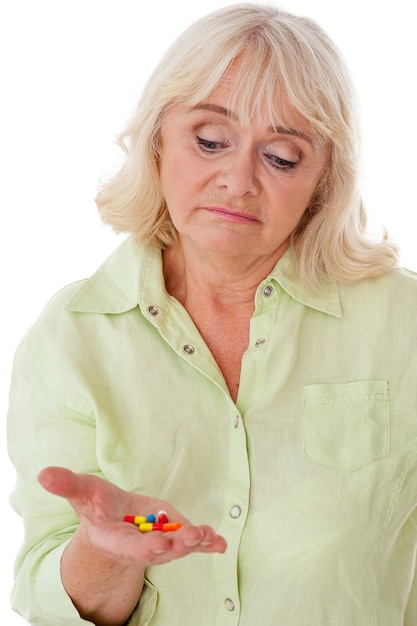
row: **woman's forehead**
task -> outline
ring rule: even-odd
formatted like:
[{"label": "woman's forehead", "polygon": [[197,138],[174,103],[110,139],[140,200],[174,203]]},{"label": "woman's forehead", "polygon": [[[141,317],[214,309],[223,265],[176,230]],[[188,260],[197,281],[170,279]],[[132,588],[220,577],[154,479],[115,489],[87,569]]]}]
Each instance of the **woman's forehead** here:
[{"label": "woman's forehead", "polygon": [[232,119],[244,123],[256,124],[262,127],[275,129],[284,127],[297,129],[299,133],[308,137],[313,134],[310,123],[296,109],[282,92],[277,93],[275,98],[266,93],[263,99],[259,99],[259,93],[254,93],[252,97],[244,91],[241,84],[240,63],[235,61],[224,75],[216,87],[198,106],[222,112]]}]

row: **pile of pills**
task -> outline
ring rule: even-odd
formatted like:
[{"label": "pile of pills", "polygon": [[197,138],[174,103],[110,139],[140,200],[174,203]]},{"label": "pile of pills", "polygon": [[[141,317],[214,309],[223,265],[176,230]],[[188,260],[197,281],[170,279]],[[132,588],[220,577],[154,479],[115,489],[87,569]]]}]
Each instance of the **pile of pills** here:
[{"label": "pile of pills", "polygon": [[160,511],[156,516],[152,514],[145,516],[140,516],[128,515],[124,516],[124,521],[136,525],[140,532],[147,532],[156,531],[169,532],[176,531],[181,527],[181,523],[175,522],[169,522],[166,511]]}]

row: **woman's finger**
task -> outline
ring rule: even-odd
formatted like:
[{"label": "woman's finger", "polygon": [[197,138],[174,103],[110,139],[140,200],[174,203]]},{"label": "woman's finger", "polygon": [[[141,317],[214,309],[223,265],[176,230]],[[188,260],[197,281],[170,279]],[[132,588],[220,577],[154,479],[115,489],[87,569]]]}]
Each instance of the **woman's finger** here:
[{"label": "woman's finger", "polygon": [[46,467],[38,474],[38,479],[41,485],[49,492],[62,497],[69,499],[77,498],[83,495],[82,484],[79,479],[79,475],[65,468],[59,467]]}]

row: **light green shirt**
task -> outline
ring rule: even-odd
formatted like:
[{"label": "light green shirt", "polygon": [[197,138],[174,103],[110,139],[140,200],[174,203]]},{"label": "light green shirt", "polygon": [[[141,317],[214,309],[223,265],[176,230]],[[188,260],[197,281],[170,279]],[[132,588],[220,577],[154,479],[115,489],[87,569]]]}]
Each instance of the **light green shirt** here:
[{"label": "light green shirt", "polygon": [[137,248],[127,239],[91,279],[66,287],[51,300],[16,352],[9,417],[9,449],[19,477],[11,502],[25,520],[26,540],[17,561],[13,606],[35,625],[72,626],[82,623],[60,583],[59,559],[78,522],[67,501],[44,492],[35,478],[44,465],[63,465],[77,472],[95,473],[127,490],[157,496],[173,504],[195,523],[210,523],[229,543],[224,555],[195,555],[161,566],[148,567],[146,587],[129,626],[417,626],[417,587],[415,577],[417,541],[417,276],[404,270],[350,284],[331,283],[321,295],[311,295],[293,272],[289,250],[258,288],[250,332],[250,343],[243,358],[238,401],[234,404],[215,361],[184,308],[165,291],[160,250],[153,247]]}]

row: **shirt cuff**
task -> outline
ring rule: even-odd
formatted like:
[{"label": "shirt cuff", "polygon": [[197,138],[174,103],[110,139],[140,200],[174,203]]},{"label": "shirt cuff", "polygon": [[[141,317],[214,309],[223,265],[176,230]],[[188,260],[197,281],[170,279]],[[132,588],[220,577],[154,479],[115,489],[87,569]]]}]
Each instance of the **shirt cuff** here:
[{"label": "shirt cuff", "polygon": [[62,583],[60,572],[60,564],[63,553],[70,540],[68,540],[47,554],[45,558],[43,559],[37,572],[35,588],[38,605],[44,615],[47,616],[48,621],[42,623],[66,625],[87,624],[91,626],[91,622],[82,619],[72,602]]},{"label": "shirt cuff", "polygon": [[[44,626],[57,626],[75,626],[81,624],[91,624],[91,622],[82,619],[72,602],[63,585],[60,573],[60,564],[63,553],[71,538],[46,555],[38,570],[36,578],[36,596],[40,610],[46,616],[47,620],[42,619],[38,624]],[[138,605],[126,625],[131,626],[147,626],[154,614],[157,602],[157,589],[145,578],[143,590]]]}]

